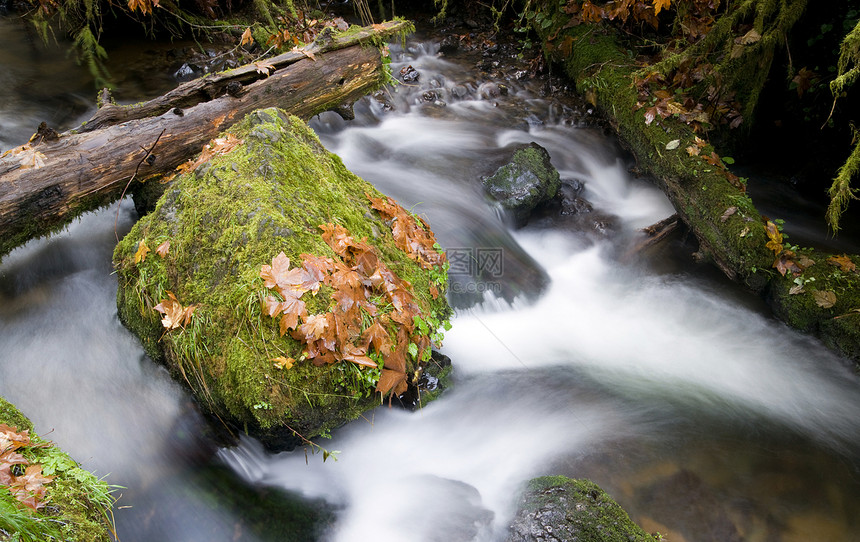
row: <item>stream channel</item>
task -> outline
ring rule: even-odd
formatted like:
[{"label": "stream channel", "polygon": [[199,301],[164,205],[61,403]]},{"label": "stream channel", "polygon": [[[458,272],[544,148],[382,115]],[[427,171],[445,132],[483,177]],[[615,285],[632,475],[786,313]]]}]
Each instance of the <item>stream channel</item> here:
[{"label": "stream channel", "polygon": [[[760,302],[670,244],[630,258],[627,249],[639,229],[672,214],[671,205],[653,185],[630,177],[628,160],[610,137],[579,122],[586,113],[540,93],[541,83],[512,72],[493,82],[470,61],[439,56],[437,39],[392,48],[395,71],[412,64],[420,79],[357,104],[354,122],[326,113],[312,121],[324,144],[358,174],[429,221],[452,258],[451,300],[458,308],[442,349],[455,363],[454,385],[436,401],[413,413],[381,407],[320,443],[338,453],[336,462],[299,450],[271,455],[249,437],[230,447],[215,439],[188,393],[151,360],[117,318],[111,261],[116,205],[82,217],[62,233],[19,247],[0,264],[0,392],[31,418],[40,434],[54,441],[117,489],[116,525],[122,542],[314,540],[352,541],[503,541],[522,484],[534,475],[557,474],[589,478],[601,485],[649,532],[660,531],[673,542],[791,542],[860,540],[860,386],[847,361],[772,318]],[[66,130],[88,116],[92,86],[82,69],[28,45],[18,23],[0,17],[4,46],[1,61],[0,150],[27,139],[40,120]],[[483,194],[478,175],[514,145],[533,141],[547,148],[563,179],[579,181],[593,212],[570,216],[548,215],[520,229],[512,228]],[[128,231],[136,217],[130,199],[119,205],[118,234]],[[160,88],[135,88],[128,82],[128,102],[159,93]]]}]

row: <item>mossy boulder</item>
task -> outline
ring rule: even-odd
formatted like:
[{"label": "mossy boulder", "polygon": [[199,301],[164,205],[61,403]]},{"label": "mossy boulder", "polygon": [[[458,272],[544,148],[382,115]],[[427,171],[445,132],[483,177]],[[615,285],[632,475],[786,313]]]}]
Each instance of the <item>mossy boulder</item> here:
[{"label": "mossy boulder", "polygon": [[488,194],[500,203],[503,208],[508,211],[517,223],[523,223],[537,206],[555,197],[561,184],[559,173],[551,164],[549,155],[546,149],[533,142],[515,149],[510,161],[482,181]]},{"label": "mossy boulder", "polygon": [[[323,148],[316,135],[299,119],[276,109],[254,111],[212,145],[241,142],[225,154],[217,155],[175,178],[152,212],[141,219],[115,249],[114,260],[119,279],[118,306],[121,321],[139,337],[150,356],[166,364],[177,379],[189,386],[203,407],[222,420],[261,439],[271,449],[287,449],[356,418],[381,402],[377,387],[402,391],[430,360],[430,346],[439,340],[438,329],[451,313],[444,296],[447,263],[431,244],[432,234],[423,220],[414,218],[344,167],[340,159]],[[263,279],[262,266],[283,271],[286,257],[295,271],[317,276],[301,294]],[[405,227],[427,236],[422,241],[395,239],[392,227],[402,236]],[[177,305],[184,310],[171,330],[166,307]],[[291,312],[283,304],[294,296],[301,308]],[[169,240],[169,247],[161,257],[154,250]],[[154,249],[144,259],[141,245]],[[348,308],[353,320],[344,320]],[[335,284],[334,273],[344,284]]]},{"label": "mossy boulder", "polygon": [[588,480],[578,480],[560,476],[547,476],[532,479],[521,497],[517,514],[512,522],[507,542],[569,541],[592,542],[649,542],[661,539],[657,536],[650,535],[632,521],[624,510],[596,484]]},{"label": "mossy boulder", "polygon": [[54,478],[43,486],[48,490],[41,501],[45,504],[34,511],[21,505],[7,488],[0,483],[0,541],[17,540],[24,542],[42,542],[48,540],[61,540],[71,542],[107,542],[112,539],[111,509],[114,501],[109,486],[91,473],[80,468],[76,462],[59,448],[35,435],[31,421],[5,399],[0,396],[0,422],[20,432],[29,432],[30,444],[14,450],[13,454],[20,454],[28,463],[11,466],[14,474],[17,467],[23,473],[26,467],[40,465],[42,474]]}]

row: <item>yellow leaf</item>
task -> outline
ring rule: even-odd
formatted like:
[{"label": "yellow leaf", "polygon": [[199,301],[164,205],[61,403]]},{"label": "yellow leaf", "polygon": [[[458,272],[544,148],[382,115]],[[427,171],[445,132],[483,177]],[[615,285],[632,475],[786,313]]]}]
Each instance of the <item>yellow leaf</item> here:
[{"label": "yellow leaf", "polygon": [[145,259],[150,250],[146,244],[144,240],[140,240],[138,248],[135,254],[134,259],[135,264],[139,264],[141,262],[145,261]]},{"label": "yellow leaf", "polygon": [[243,46],[247,44],[253,44],[254,42],[253,36],[252,36],[250,27],[247,27],[241,36],[241,40],[240,45]]},{"label": "yellow leaf", "polygon": [[766,230],[769,240],[766,246],[778,256],[783,251],[783,237],[776,224],[771,221],[767,221],[766,226]]},{"label": "yellow leaf", "polygon": [[655,15],[658,15],[661,10],[670,8],[671,0],[653,0],[654,8]]},{"label": "yellow leaf", "polygon": [[277,357],[275,358],[271,358],[270,361],[274,362],[274,366],[280,369],[287,369],[287,370],[292,368],[295,361],[292,357],[287,358],[283,357]]}]

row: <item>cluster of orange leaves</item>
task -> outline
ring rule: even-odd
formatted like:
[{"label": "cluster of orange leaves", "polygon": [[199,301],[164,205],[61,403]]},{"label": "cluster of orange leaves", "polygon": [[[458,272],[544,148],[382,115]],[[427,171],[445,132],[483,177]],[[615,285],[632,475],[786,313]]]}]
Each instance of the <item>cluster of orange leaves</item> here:
[{"label": "cluster of orange leaves", "polygon": [[44,499],[47,492],[45,485],[53,480],[54,476],[43,476],[42,471],[42,466],[37,464],[31,465],[27,459],[17,451],[23,448],[48,446],[45,444],[37,444],[32,442],[27,430],[18,432],[17,427],[11,427],[5,424],[0,424],[0,486],[6,486],[15,498],[24,505],[33,510],[37,510],[45,505]]},{"label": "cluster of orange leaves", "polygon": [[128,7],[131,12],[140,11],[143,15],[152,14],[153,8],[159,7],[159,0],[128,0]]},{"label": "cluster of orange leaves", "polygon": [[[766,219],[765,228],[768,238],[767,248],[775,254],[775,260],[772,266],[783,276],[790,271],[794,277],[800,276],[805,270],[815,264],[815,261],[803,254],[799,254],[785,245],[784,236],[777,225],[773,221]],[[839,268],[842,273],[857,273],[857,267],[851,257],[846,254],[829,256],[826,260],[828,264]],[[837,298],[833,291],[825,290],[816,290],[811,293],[817,305],[822,308],[831,308],[836,304]],[[799,282],[789,290],[790,294],[795,295],[804,292],[804,282]]]},{"label": "cluster of orange leaves", "polygon": [[[700,133],[707,131],[709,125],[720,123],[736,129],[744,120],[739,111],[741,107],[732,94],[724,92],[720,84],[710,85],[702,101],[698,101],[682,92],[714,74],[714,66],[706,62],[686,60],[669,74],[652,73],[643,78],[637,78],[634,82],[639,91],[638,110],[648,104],[644,114],[647,125],[659,117],[663,119],[674,115]],[[564,10],[571,18],[565,28],[584,23],[595,23],[606,20],[625,26],[629,23],[636,25],[646,24],[656,30],[659,26],[659,14],[672,8],[672,0],[616,0],[599,4],[590,0],[569,0]],[[720,0],[693,0],[682,3],[675,1],[676,24],[670,26],[675,33],[671,38],[678,38],[687,43],[694,43],[710,32],[715,20],[714,16],[720,5]],[[738,38],[731,53],[733,57],[742,54],[745,46],[756,42],[762,38],[753,30]],[[561,50],[569,54],[573,39],[568,37],[560,46]]]},{"label": "cluster of orange leaves", "polygon": [[[309,18],[300,10],[297,18],[282,16],[277,16],[278,30],[268,38],[266,45],[280,48],[289,45],[299,46],[301,42],[308,44],[312,42],[318,34],[329,26],[343,32],[349,28],[349,24],[341,17],[328,20],[321,20],[314,18]],[[242,46],[248,42],[243,34]],[[246,31],[249,38],[251,33]]]},{"label": "cluster of orange leaves", "polygon": [[[303,355],[317,365],[346,361],[372,368],[379,366],[369,355],[373,351],[384,361],[377,387],[379,393],[402,394],[408,388],[407,359],[410,345],[417,347],[415,359],[422,359],[426,350],[432,346],[430,338],[416,329],[415,320],[422,317],[422,313],[411,292],[413,286],[401,278],[380,260],[376,251],[365,239],[357,240],[342,226],[329,223],[320,226],[323,239],[335,253],[335,258],[303,254],[301,266],[291,268],[289,258],[282,252],[272,259],[271,265],[262,265],[260,275],[267,287],[279,296],[268,295],[263,301],[264,313],[279,320],[280,335],[288,333],[304,345]],[[420,224],[390,198],[374,198],[368,195],[371,204],[391,225],[398,247],[426,268],[445,264],[445,256],[436,250],[436,240],[424,222]],[[314,296],[323,284],[333,288],[332,304],[326,313],[309,314],[302,298],[308,291]],[[271,359],[278,367],[289,368],[296,360],[281,357]],[[380,303],[392,310],[383,313]],[[369,319],[372,323],[363,329],[363,324]]]}]

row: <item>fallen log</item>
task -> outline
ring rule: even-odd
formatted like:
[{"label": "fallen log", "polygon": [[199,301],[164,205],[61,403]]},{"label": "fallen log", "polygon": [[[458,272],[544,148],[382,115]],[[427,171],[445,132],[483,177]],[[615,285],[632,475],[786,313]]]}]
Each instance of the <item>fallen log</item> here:
[{"label": "fallen log", "polygon": [[[0,258],[27,240],[57,231],[83,212],[95,209],[117,199],[133,178],[135,184],[167,174],[199,152],[207,142],[255,109],[277,106],[303,119],[356,100],[384,82],[385,74],[379,48],[360,45],[373,38],[385,39],[395,33],[408,31],[409,22],[393,22],[350,33],[349,40],[330,36],[305,50],[281,55],[280,60],[249,65],[183,85],[174,91],[140,106],[124,107],[111,105],[96,113],[86,130],[62,133],[58,138],[37,136],[31,143],[10,150],[0,160]],[[90,131],[90,125],[101,126]]]},{"label": "fallen log", "polygon": [[860,255],[834,254],[812,248],[796,247],[785,241],[777,225],[760,214],[740,183],[687,148],[697,146],[697,135],[689,126],[672,116],[648,123],[638,106],[638,90],[632,82],[641,66],[630,59],[618,36],[602,27],[599,31],[592,25],[565,26],[567,20],[557,3],[541,0],[533,6],[553,22],[550,26],[534,28],[542,38],[550,60],[559,62],[582,94],[589,94],[641,166],[661,187],[673,204],[679,217],[698,241],[697,260],[712,262],[730,278],[764,297],[776,316],[797,329],[817,335],[828,346],[860,364]]}]

